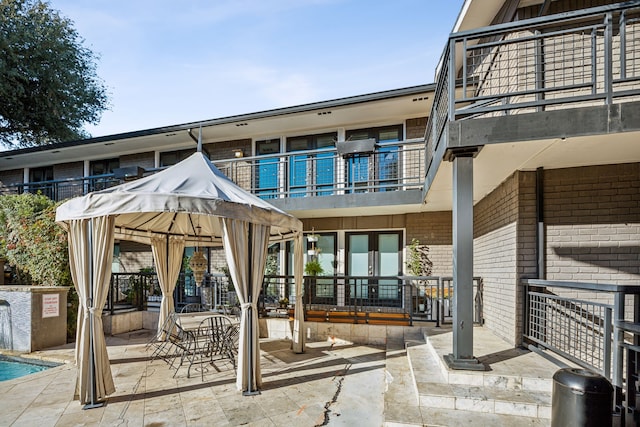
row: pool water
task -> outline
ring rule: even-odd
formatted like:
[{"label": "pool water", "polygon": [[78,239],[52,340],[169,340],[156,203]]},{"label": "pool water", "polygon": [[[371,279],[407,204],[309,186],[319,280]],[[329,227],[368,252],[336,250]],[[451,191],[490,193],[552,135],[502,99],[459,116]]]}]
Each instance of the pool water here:
[{"label": "pool water", "polygon": [[39,361],[31,361],[23,358],[0,355],[0,381],[4,381],[21,377],[27,375],[45,370],[57,365],[57,364]]}]

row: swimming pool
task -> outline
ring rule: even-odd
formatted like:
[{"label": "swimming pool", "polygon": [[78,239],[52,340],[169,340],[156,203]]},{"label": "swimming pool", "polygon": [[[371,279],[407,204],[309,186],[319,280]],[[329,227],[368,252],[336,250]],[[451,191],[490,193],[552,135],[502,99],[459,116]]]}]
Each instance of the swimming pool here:
[{"label": "swimming pool", "polygon": [[27,375],[45,370],[60,365],[56,363],[37,360],[33,360],[12,356],[0,355],[0,381],[4,381],[21,377]]}]

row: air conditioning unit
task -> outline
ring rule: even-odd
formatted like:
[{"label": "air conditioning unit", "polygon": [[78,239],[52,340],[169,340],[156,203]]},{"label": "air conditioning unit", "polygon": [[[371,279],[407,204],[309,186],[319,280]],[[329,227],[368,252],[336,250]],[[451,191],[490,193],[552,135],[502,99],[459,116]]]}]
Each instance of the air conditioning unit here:
[{"label": "air conditioning unit", "polygon": [[376,141],[373,137],[368,139],[357,140],[337,141],[336,143],[336,147],[338,154],[345,158],[354,156],[359,155],[369,155],[375,152]]},{"label": "air conditioning unit", "polygon": [[145,171],[144,169],[138,166],[131,167],[127,167],[117,168],[113,170],[114,178],[124,180],[130,180],[137,179],[142,177]]}]

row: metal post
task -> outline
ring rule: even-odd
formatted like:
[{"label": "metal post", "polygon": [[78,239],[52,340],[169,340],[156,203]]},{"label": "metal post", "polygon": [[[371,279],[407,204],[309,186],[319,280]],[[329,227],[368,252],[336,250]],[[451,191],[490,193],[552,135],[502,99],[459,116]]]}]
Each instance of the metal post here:
[{"label": "metal post", "polygon": [[443,280],[441,276],[439,276],[437,280],[436,299],[436,327],[440,327],[441,325],[441,312],[442,308],[443,284]]},{"label": "metal post", "polygon": [[537,254],[536,273],[536,278],[544,280],[546,279],[545,258],[545,239],[544,216],[544,169],[541,167],[536,170],[536,221],[537,225],[536,230],[536,250]]},{"label": "metal post", "polygon": [[611,352],[612,348],[611,337],[613,329],[612,316],[612,310],[608,306],[605,310],[604,329],[603,333],[604,337],[603,350],[603,370],[602,375],[609,379],[611,378]]},{"label": "metal post", "polygon": [[453,302],[453,353],[445,356],[445,361],[451,369],[485,370],[484,366],[473,356],[473,215],[473,156],[468,153],[453,154],[453,279],[454,283]]},{"label": "metal post", "polygon": [[455,121],[455,89],[456,85],[455,48],[455,40],[451,39],[449,41],[449,60],[447,72],[448,72],[448,94],[449,98],[448,107],[448,117],[449,121]]},{"label": "metal post", "polygon": [[623,10],[620,15],[619,22],[619,27],[620,49],[620,63],[619,67],[620,71],[620,79],[626,79],[626,50],[627,46],[626,39],[626,11]]},{"label": "metal post", "polygon": [[[623,353],[621,345],[624,341],[623,333],[619,328],[615,328],[613,347],[613,375],[612,373],[613,385],[617,388],[622,388],[623,384]],[[625,301],[625,294],[622,292],[616,292],[614,299],[614,323],[624,321]]]},{"label": "metal post", "polygon": [[613,32],[612,25],[613,21],[611,12],[606,14],[605,22],[604,57],[604,80],[606,95],[606,104],[611,106],[613,97],[613,67],[612,63],[613,59],[612,57],[613,47]]},{"label": "metal post", "polygon": [[542,37],[540,35],[540,31],[536,30],[534,34],[538,37],[535,40],[535,57],[534,61],[535,67],[535,76],[536,101],[539,105],[535,109],[539,112],[545,110],[545,106],[540,104],[545,98],[544,91],[545,85],[544,52],[544,46]]}]

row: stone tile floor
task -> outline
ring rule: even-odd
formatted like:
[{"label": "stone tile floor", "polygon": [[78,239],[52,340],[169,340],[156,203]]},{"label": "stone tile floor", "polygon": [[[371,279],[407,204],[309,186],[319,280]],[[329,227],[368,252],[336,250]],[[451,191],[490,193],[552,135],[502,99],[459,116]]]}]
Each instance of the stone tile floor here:
[{"label": "stone tile floor", "polygon": [[[204,373],[204,380],[198,371],[186,378],[186,367],[181,368],[173,378],[174,372],[163,360],[150,361],[151,351],[145,348],[152,335],[151,331],[143,330],[106,338],[116,390],[104,407],[86,410],[73,397],[77,370],[73,362],[74,344],[33,353],[27,356],[67,362],[62,366],[10,381],[0,382],[0,426],[147,426],[151,427],[170,426],[383,426],[387,427],[484,425],[507,426],[546,426],[550,420],[448,409],[419,404],[426,399],[420,390],[421,383],[456,382],[455,386],[443,383],[441,387],[453,390],[443,398],[457,398],[455,392],[459,387],[465,393],[479,381],[459,372],[443,373],[438,358],[427,355],[451,352],[451,327],[438,328],[417,324],[398,335],[387,336],[387,346],[354,345],[337,341],[307,343],[305,354],[295,354],[290,349],[290,341],[261,339],[261,363],[263,386],[259,395],[246,397],[235,389],[235,371],[230,361],[217,362]],[[546,385],[555,368],[545,358],[521,349],[514,349],[485,328],[475,328],[474,333],[474,352],[484,362],[490,365],[490,372],[481,374],[485,387],[495,385],[495,376],[524,386],[527,380],[545,380]],[[406,344],[411,351],[424,348],[424,334],[429,336],[431,351],[419,350],[418,364],[407,357]],[[540,386],[534,382],[532,388]]]},{"label": "stone tile floor", "polygon": [[308,343],[305,354],[294,354],[290,349],[290,342],[285,340],[261,340],[261,363],[264,384],[259,395],[245,397],[235,389],[235,371],[229,361],[217,362],[205,372],[203,381],[199,372],[186,379],[186,368],[181,368],[173,379],[174,371],[162,360],[149,361],[150,351],[145,348],[151,336],[151,331],[139,331],[106,338],[116,390],[104,407],[86,410],[73,398],[76,376],[72,345],[33,353],[29,356],[68,362],[61,366],[14,380],[0,382],[0,426],[7,426],[226,426],[314,426],[321,425],[350,426],[358,425],[383,426],[385,349],[381,347]]}]

